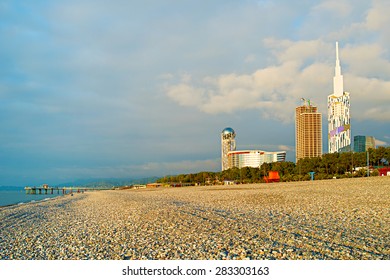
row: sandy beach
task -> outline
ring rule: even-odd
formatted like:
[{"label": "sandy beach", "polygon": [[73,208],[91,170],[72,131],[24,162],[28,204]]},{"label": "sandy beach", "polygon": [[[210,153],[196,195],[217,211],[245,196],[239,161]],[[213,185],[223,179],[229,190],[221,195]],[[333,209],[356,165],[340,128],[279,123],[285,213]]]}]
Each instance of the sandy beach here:
[{"label": "sandy beach", "polygon": [[390,177],[363,178],[267,184],[147,189],[99,191],[70,195],[43,202],[0,208],[0,259],[44,259],[212,259],[356,259],[390,260]]}]

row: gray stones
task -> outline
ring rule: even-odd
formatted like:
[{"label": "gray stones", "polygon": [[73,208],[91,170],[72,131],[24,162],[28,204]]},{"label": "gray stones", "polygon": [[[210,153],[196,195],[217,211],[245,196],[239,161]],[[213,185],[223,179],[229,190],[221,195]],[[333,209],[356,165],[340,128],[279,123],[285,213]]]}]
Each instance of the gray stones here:
[{"label": "gray stones", "polygon": [[390,177],[354,179],[236,186],[232,188],[223,186],[178,188],[172,189],[105,191],[77,194],[48,201],[5,208],[0,209],[0,259],[220,259],[390,259],[390,209]]}]

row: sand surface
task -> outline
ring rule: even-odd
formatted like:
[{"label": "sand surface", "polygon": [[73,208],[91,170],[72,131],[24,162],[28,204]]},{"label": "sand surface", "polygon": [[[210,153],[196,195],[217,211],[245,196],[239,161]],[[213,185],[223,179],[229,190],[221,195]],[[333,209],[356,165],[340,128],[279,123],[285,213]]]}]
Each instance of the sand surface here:
[{"label": "sand surface", "polygon": [[212,259],[390,259],[390,177],[379,177],[269,184],[148,189],[100,191],[69,195],[44,202],[0,208],[0,259]]}]

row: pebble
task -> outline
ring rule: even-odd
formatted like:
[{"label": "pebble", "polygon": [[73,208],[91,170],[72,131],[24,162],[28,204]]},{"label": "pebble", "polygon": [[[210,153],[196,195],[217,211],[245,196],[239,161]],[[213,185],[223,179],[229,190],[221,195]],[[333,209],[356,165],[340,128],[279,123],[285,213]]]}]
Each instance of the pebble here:
[{"label": "pebble", "polygon": [[32,259],[45,260],[115,259],[119,260],[188,259],[336,259],[390,259],[390,177],[371,177],[350,179],[270,184],[258,184],[230,186],[200,186],[196,187],[101,191],[87,192],[36,203],[0,208],[0,259],[28,260]]}]

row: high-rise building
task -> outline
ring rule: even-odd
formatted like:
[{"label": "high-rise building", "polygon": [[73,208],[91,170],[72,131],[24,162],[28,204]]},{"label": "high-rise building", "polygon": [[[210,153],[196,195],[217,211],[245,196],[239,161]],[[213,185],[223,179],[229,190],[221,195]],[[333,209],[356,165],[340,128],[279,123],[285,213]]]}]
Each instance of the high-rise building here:
[{"label": "high-rise building", "polygon": [[236,135],[233,129],[229,127],[227,127],[222,131],[221,136],[221,155],[222,171],[226,170],[230,168],[228,156],[229,151],[235,151],[236,149],[235,137]]},{"label": "high-rise building", "polygon": [[364,152],[368,150],[370,148],[375,149],[375,138],[371,136],[354,136],[354,152]]},{"label": "high-rise building", "polygon": [[286,151],[273,152],[269,152],[258,150],[241,150],[237,151],[232,151],[228,153],[229,163],[230,166],[239,168],[248,167],[259,168],[264,163],[280,162],[284,162],[286,158]]},{"label": "high-rise building", "polygon": [[333,80],[334,90],[333,94],[328,96],[328,152],[331,153],[347,151],[351,151],[351,135],[350,112],[350,96],[348,92],[344,92],[343,83],[343,77],[341,74],[341,69],[339,57],[338,46],[338,42],[336,42],[336,58],[335,75]]},{"label": "high-rise building", "polygon": [[317,107],[310,104],[309,100],[301,99],[306,103],[302,106],[296,107],[296,112],[295,116],[296,120],[296,163],[300,159],[305,158],[309,158],[322,156],[322,114],[317,111]]}]

